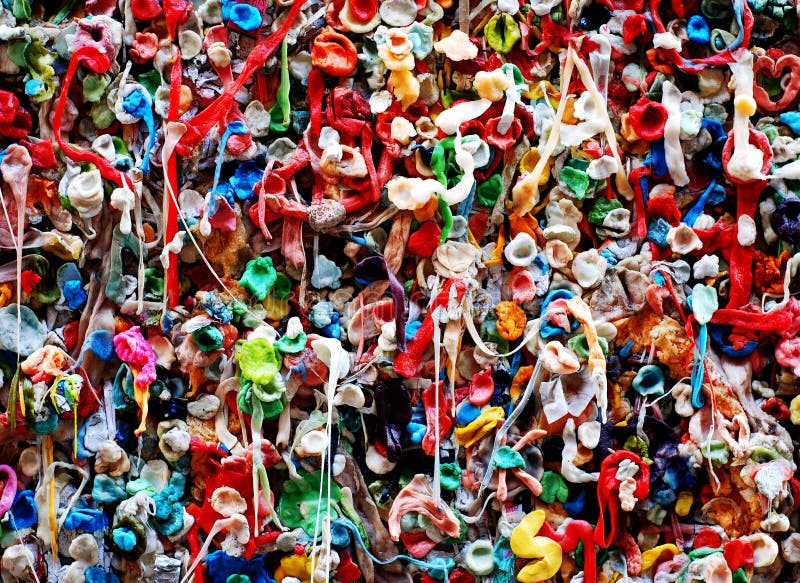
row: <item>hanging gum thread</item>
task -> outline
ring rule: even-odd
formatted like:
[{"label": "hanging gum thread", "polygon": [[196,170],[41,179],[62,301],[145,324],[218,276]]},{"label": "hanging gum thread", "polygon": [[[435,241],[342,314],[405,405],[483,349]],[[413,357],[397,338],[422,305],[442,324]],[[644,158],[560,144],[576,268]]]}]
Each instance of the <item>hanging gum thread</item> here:
[{"label": "hanging gum thread", "polygon": [[[311,567],[311,579],[310,583],[314,583],[316,569],[318,532],[320,531],[320,521],[323,520],[322,528],[323,532],[323,544],[325,545],[327,565],[325,583],[330,581],[331,540],[330,533],[331,514],[332,472],[333,467],[332,450],[333,400],[339,377],[339,365],[341,361],[341,344],[331,339],[318,340],[322,343],[322,347],[329,351],[329,374],[326,389],[327,412],[326,429],[326,447],[321,456],[321,478],[318,492],[317,509],[311,555],[312,560]],[[326,517],[322,519],[319,510],[322,503],[323,487],[327,481],[327,490]],[[325,535],[326,523],[327,523],[328,536]]]},{"label": "hanging gum thread", "polygon": [[540,196],[539,189],[540,178],[559,141],[560,127],[566,110],[568,89],[572,76],[574,65],[573,53],[569,49],[561,74],[561,83],[560,91],[561,95],[555,118],[544,149],[537,163],[531,172],[519,180],[512,190],[514,212],[520,216],[527,214],[538,204]]},{"label": "hanging gum thread", "polygon": [[219,123],[221,117],[228,111],[232,104],[234,96],[275,51],[292,26],[297,15],[306,0],[296,0],[286,14],[285,20],[275,32],[263,40],[259,41],[247,57],[242,71],[232,85],[228,88],[204,110],[192,118],[187,124],[187,132],[178,145],[177,150],[180,155],[186,156],[197,146],[213,127]]},{"label": "hanging gum thread", "polygon": [[76,149],[65,142],[61,134],[61,126],[69,90],[79,64],[82,64],[94,73],[102,74],[108,71],[111,63],[107,56],[99,52],[96,47],[86,45],[78,48],[72,54],[56,108],[53,123],[53,131],[58,145],[67,157],[74,162],[82,162],[94,164],[100,172],[103,178],[120,186],[125,182],[130,188],[132,184],[129,177],[120,174],[109,162],[93,151]]},{"label": "hanging gum thread", "polygon": [[[220,114],[230,108],[234,95],[250,78],[253,74],[269,57],[283,40],[291,27],[305,0],[296,0],[286,14],[286,19],[274,33],[258,43],[248,56],[244,68],[234,83],[203,111],[187,122],[183,133],[173,147],[163,166],[165,174],[165,189],[169,188],[171,196],[165,200],[165,219],[164,240],[165,244],[172,242],[178,230],[178,205],[175,193],[177,189],[177,154],[188,155],[219,120]],[[180,49],[176,47],[176,55],[171,73],[170,94],[170,104],[167,123],[177,123],[181,83]],[[177,258],[174,253],[170,253],[165,284],[165,289],[170,307],[176,306],[179,300],[179,286],[177,264]],[[62,112],[64,106],[59,102]],[[222,286],[230,294],[227,287]],[[190,234],[195,245],[194,237]]]},{"label": "hanging gum thread", "polygon": [[[170,126],[178,121],[178,112],[180,100],[182,73],[181,55],[180,48],[175,46],[175,56],[171,70],[168,114],[164,130],[165,142],[162,151],[162,166],[164,173],[165,195],[168,184],[173,193],[178,188],[177,177],[177,155],[175,151],[176,142],[170,144],[169,155],[164,157],[168,136],[167,131]],[[168,263],[165,275],[165,298],[168,302],[170,307],[174,307],[179,303],[180,295],[177,254],[170,252],[168,256]],[[169,196],[163,196],[164,234],[164,246],[173,241],[178,231],[178,209]],[[178,137],[179,141],[185,131],[185,125],[184,132]]]},{"label": "hanging gum thread", "polygon": [[[29,176],[32,161],[28,152],[24,147],[14,144],[8,148],[0,166],[0,170],[10,167],[9,160],[17,158],[16,164],[23,164],[22,176],[16,176],[14,181],[8,182],[7,172],[4,172],[4,178],[11,189],[14,197],[17,209],[17,236],[12,235],[16,253],[16,305],[17,309],[16,352],[16,366],[19,367],[20,361],[22,317],[21,309],[22,305],[22,260],[26,201]],[[26,409],[23,391],[23,383],[18,383],[19,401],[22,414],[26,415]],[[3,196],[3,210],[9,226],[9,234],[13,231],[6,208],[5,200]]]},{"label": "hanging gum thread", "polygon": [[619,154],[617,140],[605,105],[605,101],[598,89],[587,66],[577,54],[571,45],[567,51],[567,55],[561,75],[560,99],[556,115],[543,152],[533,170],[519,180],[512,190],[514,212],[521,217],[527,214],[539,203],[539,180],[559,142],[560,128],[566,109],[569,84],[572,78],[573,68],[577,68],[582,82],[592,98],[605,124],[604,135],[617,166],[615,177],[615,184],[619,193],[627,199],[633,198],[633,191],[628,180]]}]

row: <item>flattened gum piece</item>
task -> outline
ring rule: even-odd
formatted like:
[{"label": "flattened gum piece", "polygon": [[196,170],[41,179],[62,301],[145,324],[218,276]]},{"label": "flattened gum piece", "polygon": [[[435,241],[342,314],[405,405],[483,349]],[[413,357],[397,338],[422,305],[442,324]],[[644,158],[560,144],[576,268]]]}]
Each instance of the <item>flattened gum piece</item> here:
[{"label": "flattened gum piece", "polygon": [[613,322],[619,331],[614,345],[620,347],[624,346],[633,339],[633,352],[639,352],[650,349],[651,345],[655,345],[655,359],[669,368],[670,376],[676,378],[681,378],[687,374],[686,365],[691,364],[692,352],[692,344],[679,322],[667,316],[660,317],[649,309],[634,316]]}]

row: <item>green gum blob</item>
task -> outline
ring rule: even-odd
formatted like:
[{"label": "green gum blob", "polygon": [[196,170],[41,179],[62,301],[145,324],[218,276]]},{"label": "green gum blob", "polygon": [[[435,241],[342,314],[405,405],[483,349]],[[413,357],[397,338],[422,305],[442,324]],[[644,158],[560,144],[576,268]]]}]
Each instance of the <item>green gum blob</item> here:
[{"label": "green gum blob", "polygon": [[566,165],[562,169],[559,175],[559,181],[565,184],[578,200],[584,199],[589,189],[590,183],[590,179],[587,173],[583,170]]},{"label": "green gum blob", "polygon": [[[568,340],[567,344],[581,359],[585,360],[589,358],[590,354],[587,338],[584,334],[578,334]],[[604,356],[608,354],[608,344],[606,339],[600,336],[597,338]]]},{"label": "green gum blob", "polygon": [[457,463],[446,463],[440,465],[441,477],[441,482],[442,488],[449,491],[453,491],[457,490],[461,483],[461,469]]},{"label": "green gum blob", "polygon": [[544,472],[541,480],[542,488],[542,494],[538,497],[547,504],[552,504],[556,499],[563,504],[568,498],[569,492],[566,484],[561,475],[549,470]]},{"label": "green gum blob", "polygon": [[632,451],[638,454],[646,461],[649,453],[648,443],[638,436],[631,436],[626,439],[623,448],[629,451]]},{"label": "green gum blob", "polygon": [[155,97],[156,91],[162,84],[161,74],[157,70],[153,69],[139,75],[138,78],[139,83],[146,88],[151,97]]},{"label": "green gum blob", "polygon": [[97,103],[102,99],[111,80],[109,76],[105,74],[101,75],[90,73],[83,77],[82,83],[84,99],[91,103]]},{"label": "green gum blob", "polygon": [[491,207],[496,203],[502,191],[502,177],[498,174],[492,174],[486,181],[482,182],[477,186],[476,193],[479,204]]},{"label": "green gum blob", "polygon": [[281,365],[281,358],[269,341],[263,338],[254,338],[241,343],[236,357],[242,376],[254,383],[262,385],[267,385],[274,379]]},{"label": "green gum blob", "polygon": [[241,286],[249,290],[254,296],[263,301],[267,296],[270,289],[277,282],[277,273],[273,265],[272,258],[265,256],[249,261],[246,265],[245,270],[239,282]]},{"label": "green gum blob", "polygon": [[26,20],[30,19],[32,13],[32,9],[29,0],[12,0],[11,6],[14,17],[19,20]]},{"label": "green gum blob", "polygon": [[[341,490],[335,482],[328,483],[328,477],[319,471],[309,473],[301,471],[299,480],[295,479],[289,479],[281,484],[281,495],[278,508],[283,524],[291,528],[302,528],[306,534],[313,537],[320,532],[314,533],[319,518],[320,526],[322,517],[327,515],[328,504],[334,505],[339,504],[341,497]],[[324,494],[321,502],[317,499],[321,487]],[[339,515],[331,507],[331,517],[335,519]],[[330,485],[330,499],[325,498]]]},{"label": "green gum blob", "polygon": [[52,99],[59,83],[52,65],[55,61],[55,57],[37,40],[32,40],[25,48],[23,54],[30,76],[42,83],[41,89],[32,96],[32,100],[36,103],[40,103]]},{"label": "green gum blob", "polygon": [[498,449],[493,460],[495,466],[501,469],[525,468],[525,463],[521,454],[509,446],[505,445]]},{"label": "green gum blob", "polygon": [[109,108],[105,100],[101,100],[93,104],[91,111],[91,116],[93,124],[100,130],[106,129],[112,125],[116,119],[115,113]]},{"label": "green gum blob", "polygon": [[485,37],[487,42],[496,52],[504,54],[512,50],[515,45],[521,38],[521,33],[518,25],[511,15],[505,13],[498,13],[493,16],[486,25],[484,31]]},{"label": "green gum blob", "polygon": [[277,273],[275,282],[274,284],[273,293],[276,298],[282,300],[287,299],[291,296],[292,284],[290,279],[284,273]]},{"label": "green gum blob", "polygon": [[596,201],[588,216],[588,220],[590,224],[598,226],[603,224],[603,222],[608,214],[615,209],[624,207],[618,199],[612,199],[610,200],[604,197],[600,197]]},{"label": "green gum blob", "polygon": [[164,289],[164,281],[157,269],[150,267],[145,269],[144,274],[145,299],[155,300],[163,297]]},{"label": "green gum blob", "polygon": [[726,443],[720,440],[712,440],[701,445],[701,451],[703,455],[718,467],[728,463],[730,455],[730,451]]},{"label": "green gum blob", "polygon": [[280,133],[286,132],[291,122],[291,106],[289,100],[290,83],[287,54],[288,46],[287,40],[285,38],[281,45],[281,82],[278,91],[276,104],[270,109],[270,121],[269,128],[271,132]]},{"label": "green gum blob", "polygon": [[223,336],[219,329],[216,326],[208,325],[192,332],[192,337],[195,344],[202,352],[210,352],[219,349],[223,343]]}]

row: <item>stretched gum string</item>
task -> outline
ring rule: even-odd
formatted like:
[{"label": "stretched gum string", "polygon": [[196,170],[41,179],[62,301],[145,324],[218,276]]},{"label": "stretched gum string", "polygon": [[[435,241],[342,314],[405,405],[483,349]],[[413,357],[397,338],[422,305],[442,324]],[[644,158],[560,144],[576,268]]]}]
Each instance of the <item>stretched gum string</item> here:
[{"label": "stretched gum string", "polygon": [[321,132],[322,112],[322,107],[324,95],[324,79],[319,69],[313,68],[309,74],[308,83],[308,87],[310,122],[310,129],[311,135],[314,139],[318,138]]},{"label": "stretched gum string", "polygon": [[[17,235],[13,238],[16,254],[16,291],[17,299],[16,303],[17,311],[16,317],[17,321],[16,338],[16,366],[19,367],[22,320],[21,312],[22,292],[22,260],[27,189],[32,161],[28,152],[24,147],[14,144],[8,148],[0,166],[0,170],[12,156],[18,152],[22,163],[26,168],[23,180],[15,180],[8,184],[12,190],[17,208]],[[23,383],[18,383],[20,409],[23,415],[27,414],[23,392]],[[3,208],[8,221],[7,210],[3,199]],[[9,221],[9,232],[11,232],[11,225]]]},{"label": "stretched gum string", "polygon": [[605,100],[598,89],[587,66],[577,53],[571,46],[569,50],[573,57],[573,62],[578,71],[585,88],[590,94],[605,124],[604,134],[607,142],[617,166],[615,177],[615,185],[620,195],[629,200],[633,197],[633,192],[626,175],[624,166],[620,157],[618,144],[613,126],[611,122]]},{"label": "stretched gum string", "polygon": [[584,332],[590,352],[588,361],[590,373],[595,380],[597,392],[596,397],[600,411],[601,420],[605,420],[608,406],[607,397],[607,386],[605,382],[599,382],[599,378],[605,380],[606,368],[606,360],[600,344],[589,306],[583,300],[580,296],[574,296],[567,301],[567,305],[571,314],[582,324]]},{"label": "stretched gum string", "polygon": [[689,178],[686,171],[684,155],[680,143],[680,124],[681,114],[680,110],[681,98],[680,90],[671,82],[665,80],[663,87],[662,105],[667,110],[667,119],[665,124],[663,141],[666,161],[670,175],[675,185],[681,187],[689,184]]},{"label": "stretched gum string", "polygon": [[[182,70],[180,48],[175,46],[176,54],[172,67],[170,79],[169,107],[167,123],[177,122],[180,97]],[[178,263],[176,254],[171,252],[168,256],[168,265],[165,276],[165,285],[169,308],[177,306],[180,298],[180,290],[178,274]],[[165,213],[164,240],[165,244],[173,240],[178,231],[178,209],[170,197],[164,197],[164,203],[167,207]],[[166,171],[165,182],[169,182],[173,192],[177,192],[178,187],[177,172],[177,155],[173,147],[166,164],[162,166]]]},{"label": "stretched gum string", "polygon": [[[50,542],[54,560],[58,565],[57,544],[57,528],[55,508],[55,480],[54,473],[55,469],[54,464],[52,438],[48,436],[44,439],[42,447],[43,453],[42,457],[47,462],[47,467],[42,478],[42,482],[47,484],[48,523]],[[50,479],[45,482],[44,478],[49,475]]]},{"label": "stretched gum string", "polygon": [[[542,370],[541,362],[538,358],[534,369],[523,393],[517,402],[514,409],[496,433],[492,451],[491,459],[494,459],[496,453],[501,445],[504,441],[508,432],[527,405],[534,390],[538,385]],[[494,469],[494,464],[488,464],[480,485],[477,497],[479,498],[490,484]],[[464,315],[468,322],[472,315]]]},{"label": "stretched gum string", "polygon": [[604,103],[607,105],[607,97],[609,77],[609,69],[611,62],[611,47],[610,42],[607,37],[601,34],[593,34],[590,39],[599,45],[599,50],[593,51],[589,54],[589,59],[592,70],[593,76],[596,80],[596,84],[601,95],[604,99]]},{"label": "stretched gum string", "polygon": [[[361,208],[370,202],[374,203],[380,201],[380,192],[383,186],[378,180],[378,176],[372,156],[372,150],[371,148],[373,140],[372,127],[368,124],[363,125],[361,139],[361,149],[367,168],[370,179],[371,197],[367,198],[363,205],[353,206],[348,209],[348,212],[353,212]],[[355,198],[362,200],[363,194],[359,194]],[[346,200],[348,200],[355,197],[350,196]],[[349,205],[344,205],[347,209]]]},{"label": "stretched gum string", "polygon": [[792,316],[784,310],[764,313],[747,312],[743,310],[726,308],[715,311],[711,319],[711,323],[739,327],[748,328],[752,330],[765,331],[774,331],[788,328],[792,322]]},{"label": "stretched gum string", "polygon": [[277,526],[282,530],[283,527],[271,501],[271,491],[269,485],[269,481],[263,461],[263,454],[261,449],[262,439],[263,410],[255,391],[251,391],[253,413],[251,417],[252,449],[252,476],[254,519],[254,536],[259,536],[259,492],[263,492],[267,506],[267,510]]},{"label": "stretched gum string", "polygon": [[[539,196],[539,181],[542,174],[559,141],[559,129],[566,110],[568,90],[572,75],[574,64],[573,52],[569,49],[561,76],[560,98],[556,115],[543,152],[540,153],[540,158],[532,171],[518,182],[512,190],[514,210],[519,216],[523,216],[532,210],[538,202]],[[524,187],[529,187],[532,192],[529,196],[525,196]]]},{"label": "stretched gum string", "polygon": [[336,356],[332,355],[329,373],[329,384],[326,391],[327,403],[327,421],[326,425],[327,443],[326,470],[328,474],[327,491],[326,518],[323,522],[323,530],[326,549],[326,583],[330,583],[331,575],[331,555],[332,541],[330,532],[332,483],[334,478],[333,473],[333,421],[334,398],[339,378],[339,364],[343,350],[340,343],[337,343],[335,351],[341,353]]},{"label": "stretched gum string", "polygon": [[[326,447],[322,454],[320,471],[322,474],[318,494],[313,544],[311,554],[312,560],[311,583],[313,583],[316,570],[317,543],[318,535],[321,525],[322,518],[319,509],[322,503],[323,487],[327,481],[327,493],[326,516],[329,526],[331,518],[332,469],[333,465],[332,454],[333,401],[339,378],[342,346],[339,342],[330,341],[326,346],[335,348],[330,351],[330,358],[329,371],[326,389],[327,416],[326,425]],[[330,571],[331,538],[323,536],[328,564],[326,583],[329,579]],[[327,480],[324,479],[327,473]]]},{"label": "stretched gum string", "polygon": [[470,20],[470,0],[458,0],[458,14],[459,30],[464,33],[469,35]]},{"label": "stretched gum string", "polygon": [[[433,503],[437,508],[441,508],[441,469],[440,450],[441,446],[440,423],[440,399],[439,401],[440,388],[436,385],[440,383],[441,363],[440,359],[441,345],[441,334],[440,323],[435,315],[432,320],[433,324],[434,372],[435,370],[434,393],[434,404],[435,408],[434,419],[434,434],[435,440],[434,463],[433,486]],[[437,308],[438,311],[443,308]]]},{"label": "stretched gum string", "polygon": [[[753,65],[753,60],[752,53],[746,52],[744,53],[738,53],[736,61],[730,64],[731,72],[735,81],[736,88],[734,99],[739,98],[752,99]],[[732,132],[734,142],[732,156],[733,158],[737,150],[743,150],[750,145],[750,134],[749,121],[750,115],[740,108],[735,106]]]},{"label": "stretched gum string", "polygon": [[692,389],[692,397],[691,395],[692,406],[698,409],[702,408],[705,402],[702,392],[702,383],[705,373],[705,358],[708,340],[707,328],[707,324],[701,324],[699,330],[698,338],[695,342],[694,359],[690,381]]},{"label": "stretched gum string", "polygon": [[784,290],[781,302],[775,304],[770,310],[766,310],[764,306],[766,298],[769,294],[765,294],[762,297],[762,312],[774,312],[783,308],[787,305],[791,296],[790,285],[792,278],[796,276],[800,262],[800,252],[797,252],[788,260],[784,277]]},{"label": "stretched gum string", "polygon": [[404,289],[391,267],[383,256],[382,261],[390,286],[390,290],[393,300],[395,315],[395,324],[396,330],[395,334],[397,342],[398,350],[404,351],[406,347],[406,334],[405,330],[406,318],[404,298]]},{"label": "stretched gum string", "polygon": [[126,175],[121,175],[116,168],[98,154],[89,150],[81,150],[74,148],[65,142],[61,134],[62,121],[70,86],[77,70],[78,65],[84,62],[92,72],[106,72],[110,67],[110,59],[93,46],[85,45],[75,50],[72,54],[67,72],[64,78],[63,87],[56,108],[53,123],[53,131],[58,145],[67,157],[75,162],[82,162],[94,164],[100,172],[103,178],[121,187],[125,184],[132,189],[132,180]]},{"label": "stretched gum string", "polygon": [[[47,488],[46,498],[44,502],[48,508],[47,532],[43,530],[41,519],[37,528],[37,536],[41,538],[49,534],[51,548],[57,550],[57,536],[70,511],[80,497],[89,479],[89,474],[87,470],[70,463],[58,461],[53,461],[53,455],[52,440],[50,436],[46,436],[41,442],[42,454],[42,463],[45,468],[41,475],[41,480],[34,497],[37,507],[41,513],[42,496],[38,495],[42,488]],[[56,519],[55,471],[59,468],[67,470],[75,470],[81,477],[81,483],[69,500],[60,520]],[[57,552],[53,557],[58,565]]]},{"label": "stretched gum string", "polygon": [[[253,510],[254,515],[253,520],[255,537],[259,535],[259,488],[258,471],[261,464],[261,444],[263,417],[263,411],[261,404],[256,395],[255,391],[251,390],[251,401],[252,413],[251,417],[252,451],[252,468]],[[265,496],[269,495],[268,491]]]},{"label": "stretched gum string", "polygon": [[[734,236],[732,240],[729,267],[731,284],[729,294],[728,308],[736,309],[749,303],[753,277],[752,262],[755,254],[752,246],[744,246],[739,243],[738,237]],[[759,196],[766,186],[766,181],[760,181],[753,184],[743,184],[737,186],[737,216],[754,216]],[[738,232],[738,221],[734,229]]]},{"label": "stretched gum string", "polygon": [[[227,429],[229,409],[227,402],[226,395],[230,392],[240,391],[238,379],[232,376],[220,381],[214,394],[220,400],[220,405],[214,417],[214,424],[218,442],[234,453],[234,449],[241,447],[238,439]],[[245,434],[242,439],[246,439]],[[238,453],[243,454],[240,450]]]},{"label": "stretched gum string", "polygon": [[192,118],[187,124],[187,132],[181,140],[177,147],[178,153],[185,156],[196,147],[214,126],[218,124],[220,119],[230,108],[235,94],[240,90],[275,51],[292,26],[305,0],[296,0],[286,15],[286,19],[276,31],[268,37],[257,44],[247,57],[242,71],[232,85],[226,88],[224,92],[205,109]]}]

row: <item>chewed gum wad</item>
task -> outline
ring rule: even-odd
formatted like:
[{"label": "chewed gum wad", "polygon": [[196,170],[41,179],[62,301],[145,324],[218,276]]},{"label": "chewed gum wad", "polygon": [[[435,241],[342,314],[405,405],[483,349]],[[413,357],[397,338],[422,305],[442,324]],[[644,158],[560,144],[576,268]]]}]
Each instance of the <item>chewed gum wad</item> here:
[{"label": "chewed gum wad", "polygon": [[186,0],[0,0],[0,573],[3,583],[782,583],[800,580],[800,183],[800,27],[797,8],[791,0]]}]

